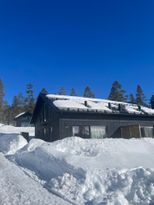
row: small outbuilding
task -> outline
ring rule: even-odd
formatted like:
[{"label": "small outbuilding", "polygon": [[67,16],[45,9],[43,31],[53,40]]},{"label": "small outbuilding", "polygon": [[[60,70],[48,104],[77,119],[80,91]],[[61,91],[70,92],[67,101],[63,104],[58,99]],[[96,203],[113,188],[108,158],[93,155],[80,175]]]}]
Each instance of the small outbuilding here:
[{"label": "small outbuilding", "polygon": [[32,117],[32,113],[28,112],[23,112],[19,114],[15,117],[14,121],[15,119],[15,126],[18,127],[28,127],[32,126],[30,122],[31,122]]},{"label": "small outbuilding", "polygon": [[118,137],[127,138],[138,137],[136,138],[145,137],[154,137],[154,110],[150,108],[141,106],[134,104],[112,101],[100,99],[79,97],[73,96],[65,96],[59,95],[45,94],[41,93],[38,98],[34,111],[31,122],[35,125],[35,136],[46,141],[53,141],[61,139],[72,136],[79,136],[85,138],[111,138]]}]

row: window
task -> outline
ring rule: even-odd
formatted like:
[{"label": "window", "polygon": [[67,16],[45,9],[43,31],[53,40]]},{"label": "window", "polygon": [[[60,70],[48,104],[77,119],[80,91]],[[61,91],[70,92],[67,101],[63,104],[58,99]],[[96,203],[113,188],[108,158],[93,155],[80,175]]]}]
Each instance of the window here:
[{"label": "window", "polygon": [[97,139],[102,138],[106,137],[106,127],[104,126],[92,126],[90,127],[91,131],[91,138],[99,138]]},{"label": "window", "polygon": [[90,130],[89,126],[73,126],[72,129],[73,136],[77,136],[85,138],[90,138]]},{"label": "window", "polygon": [[141,127],[141,136],[144,137],[150,137],[150,138],[154,137],[154,132],[153,127],[152,127],[144,126],[146,127]]},{"label": "window", "polygon": [[79,136],[79,126],[73,126],[72,128],[73,136]]},{"label": "window", "polygon": [[90,138],[90,127],[88,126],[80,126],[79,129],[79,136],[85,138]]},{"label": "window", "polygon": [[47,129],[45,128],[43,128],[43,133],[45,137],[47,133]]}]

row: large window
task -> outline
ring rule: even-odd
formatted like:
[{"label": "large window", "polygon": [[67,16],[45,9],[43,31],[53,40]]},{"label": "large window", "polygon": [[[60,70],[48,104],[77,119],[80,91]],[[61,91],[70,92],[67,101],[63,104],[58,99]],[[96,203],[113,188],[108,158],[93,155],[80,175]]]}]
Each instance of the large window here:
[{"label": "large window", "polygon": [[89,126],[73,126],[72,128],[73,136],[79,136],[85,138],[90,138],[90,130]]},{"label": "large window", "polygon": [[146,127],[141,127],[141,133],[142,137],[151,137],[149,138],[154,137],[154,132],[153,127],[149,127],[145,126]]},{"label": "large window", "polygon": [[101,138],[105,138],[106,136],[106,127],[104,126],[92,126],[90,127],[91,133],[91,138],[99,138],[97,139]]},{"label": "large window", "polygon": [[105,138],[107,133],[106,132],[106,127],[104,126],[84,126],[80,125],[78,126],[65,126],[65,132],[64,130],[65,137],[76,136],[84,138]]}]

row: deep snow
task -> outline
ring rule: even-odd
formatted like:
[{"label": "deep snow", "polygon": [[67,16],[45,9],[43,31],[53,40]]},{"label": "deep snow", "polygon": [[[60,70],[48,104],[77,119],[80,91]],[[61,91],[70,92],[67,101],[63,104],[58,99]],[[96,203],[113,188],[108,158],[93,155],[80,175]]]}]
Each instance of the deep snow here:
[{"label": "deep snow", "polygon": [[27,143],[26,139],[22,136],[18,134],[14,133],[10,134],[12,133],[9,134],[8,132],[8,134],[4,133],[0,133],[0,152],[1,152],[8,155],[14,154],[14,153],[26,145]]},{"label": "deep snow", "polygon": [[63,205],[67,204],[86,205],[154,205],[154,139],[147,138],[143,139],[84,139],[77,137],[68,138],[52,143],[48,143],[38,139],[32,139],[28,144],[25,140],[19,133],[16,133],[18,128],[12,128],[12,126],[8,126],[0,125],[0,204],[5,205],[25,205],[30,204],[35,205],[54,205],[58,204]]},{"label": "deep snow", "polygon": [[87,140],[76,137],[68,138],[52,143],[48,143],[38,140],[33,139],[29,144],[15,154],[15,161],[21,166],[30,170],[36,174],[40,179],[44,181],[44,185],[47,189],[56,194],[71,201],[76,204],[99,205],[109,204],[121,205],[132,204],[145,205],[154,203],[154,139],[133,139],[129,140],[119,139],[111,139],[95,140],[93,139]]},{"label": "deep snow", "polygon": [[0,156],[0,204],[3,205],[68,205],[68,203],[58,197],[57,197],[51,193],[49,193],[46,189],[42,187],[40,183],[37,182],[32,179],[27,175],[18,167],[14,164],[6,159],[1,153]]}]

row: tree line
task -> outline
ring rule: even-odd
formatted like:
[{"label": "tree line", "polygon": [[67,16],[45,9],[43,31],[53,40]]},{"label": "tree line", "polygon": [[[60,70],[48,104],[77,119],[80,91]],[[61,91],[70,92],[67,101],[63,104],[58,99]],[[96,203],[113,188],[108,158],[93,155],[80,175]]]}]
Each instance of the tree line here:
[{"label": "tree line", "polygon": [[[5,92],[4,85],[2,80],[0,80],[0,123],[11,124],[13,123],[15,117],[19,114],[23,112],[27,112],[27,111],[32,113],[34,109],[36,101],[36,99],[34,96],[33,86],[32,83],[28,83],[25,88],[26,93],[25,97],[22,93],[19,93],[13,97],[12,103],[8,103],[5,99]],[[145,106],[149,107],[151,106],[154,110],[154,96],[153,94],[149,102],[148,101],[145,96],[144,92],[141,86],[137,85],[136,91],[135,95],[131,93],[130,95],[127,95],[120,82],[119,81],[115,81],[112,85],[108,97],[109,100],[117,101],[122,102],[126,102]],[[68,94],[72,96],[77,96],[77,92],[76,92],[75,88],[71,88],[70,93],[67,93],[65,87],[60,87],[58,92],[55,94],[64,95]],[[83,93],[83,97],[91,98],[95,98],[95,94],[92,90],[90,86],[86,86]],[[41,92],[43,93],[47,93],[46,89],[44,87]]]},{"label": "tree line", "polygon": [[27,112],[27,111],[32,113],[34,108],[35,104],[36,101],[34,97],[33,86],[31,83],[28,83],[26,86],[26,96],[25,96],[21,93],[18,94],[14,96],[11,104],[8,103],[5,99],[5,94],[4,85],[2,80],[0,80],[0,122],[6,124],[12,124],[14,120],[15,117],[19,114],[23,112]]},{"label": "tree line", "polygon": [[[142,85],[137,85],[136,89],[136,93],[135,94],[131,93],[132,94],[127,95],[125,90],[123,88],[120,82],[118,81],[114,81],[113,83],[107,99],[109,100],[122,102],[126,102],[134,104],[137,104],[141,106],[145,106],[154,108],[154,96],[153,94],[150,100],[147,99],[141,86]],[[83,94],[84,97],[93,98],[95,98],[95,94],[94,93],[91,89],[90,86],[87,86],[84,91]],[[66,95],[66,91],[64,87],[61,87],[58,93],[56,94],[62,95]],[[73,96],[77,96],[76,90],[73,87],[70,92],[70,95]]]}]

